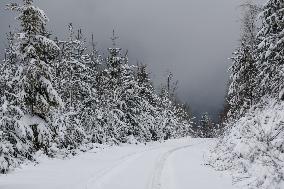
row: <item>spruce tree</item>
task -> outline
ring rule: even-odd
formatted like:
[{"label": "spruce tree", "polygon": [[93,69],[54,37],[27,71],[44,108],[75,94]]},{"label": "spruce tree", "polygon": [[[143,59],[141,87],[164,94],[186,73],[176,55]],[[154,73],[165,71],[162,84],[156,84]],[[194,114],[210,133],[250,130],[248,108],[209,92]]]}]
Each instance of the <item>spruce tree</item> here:
[{"label": "spruce tree", "polygon": [[237,49],[232,58],[233,63],[229,70],[230,72],[230,83],[228,92],[227,96],[229,107],[228,117],[232,119],[238,118],[246,113],[246,112],[257,100],[256,88],[257,86],[257,78],[258,72],[256,64],[256,60],[257,58],[255,54],[256,45],[257,41],[256,37],[257,29],[256,24],[256,20],[259,10],[258,6],[251,4],[244,5],[245,11],[242,21],[241,39],[241,43],[239,48]]},{"label": "spruce tree", "polygon": [[82,32],[80,28],[75,34],[72,24],[69,24],[69,39],[66,41],[57,41],[58,46],[60,46],[61,50],[55,67],[57,88],[62,98],[65,105],[57,114],[59,114],[56,124],[64,131],[62,135],[63,137],[61,143],[66,146],[71,145],[75,147],[83,142],[86,134],[91,135],[95,132],[97,111],[97,95],[96,86],[97,66],[100,62],[100,58],[94,46],[90,52],[88,52]]},{"label": "spruce tree", "polygon": [[281,0],[270,0],[264,5],[262,13],[261,11],[262,27],[258,34],[258,40],[260,41],[258,44],[258,57],[257,66],[259,71],[258,80],[258,88],[257,92],[260,98],[266,95],[270,95],[277,98],[279,94],[283,88],[284,80],[283,70],[284,70],[283,62],[284,50],[284,36],[283,32],[284,26],[284,22],[283,18],[284,14],[284,2]]},{"label": "spruce tree", "polygon": [[99,116],[97,116],[97,121],[99,126],[97,131],[97,135],[96,137],[99,143],[108,142],[112,142],[116,143],[121,142],[125,142],[130,128],[130,123],[126,121],[127,119],[127,111],[129,110],[126,104],[126,98],[128,98],[128,95],[131,90],[131,82],[133,81],[133,77],[132,68],[127,64],[128,60],[127,56],[121,56],[121,48],[116,48],[116,41],[118,38],[113,31],[113,37],[111,38],[113,43],[113,47],[108,49],[109,55],[106,61],[106,68],[99,75],[97,80],[99,84],[99,88],[97,90],[99,93],[98,98],[99,104],[98,108]]},{"label": "spruce tree", "polygon": [[158,126],[159,121],[158,117],[159,117],[160,110],[159,103],[160,103],[160,99],[155,90],[151,82],[150,76],[147,70],[147,65],[143,64],[138,64],[136,68],[136,81],[138,82],[139,90],[140,104],[141,112],[140,119],[138,123],[144,132],[142,134],[144,138],[148,141],[153,140],[155,141],[159,140],[163,138],[161,128],[159,124]]},{"label": "spruce tree", "polygon": [[255,97],[254,91],[256,86],[255,79],[257,73],[256,69],[255,60],[249,46],[244,43],[242,43],[240,48],[234,53],[235,57],[232,58],[234,64],[230,68],[231,75],[230,76],[230,84],[228,94],[228,100],[230,108],[228,115],[231,118],[237,118],[243,115],[250,108],[254,101]]},{"label": "spruce tree", "polygon": [[15,33],[15,47],[14,49],[15,53],[19,58],[19,66],[22,70],[19,73],[21,87],[23,87],[22,96],[24,104],[26,107],[26,111],[31,114],[39,117],[45,120],[47,119],[48,114],[52,108],[60,105],[61,100],[57,93],[52,86],[52,82],[53,78],[51,74],[52,69],[51,65],[54,61],[59,51],[59,47],[50,38],[49,40],[50,34],[46,29],[46,25],[49,20],[42,10],[33,5],[33,0],[24,0],[23,6],[19,6],[15,4],[10,4],[10,9],[17,11],[21,14],[17,18],[20,22],[21,29],[19,33]]},{"label": "spruce tree", "polygon": [[[2,172],[7,171],[9,167],[15,166],[26,158],[31,159],[34,152],[41,149],[48,153],[50,152],[49,148],[52,144],[52,128],[50,124],[52,118],[51,114],[53,110],[62,105],[62,101],[53,86],[52,65],[59,51],[59,47],[50,38],[50,33],[46,30],[46,26],[48,19],[44,12],[33,4],[33,0],[23,0],[23,5],[19,5],[14,3],[8,5],[8,9],[19,13],[17,19],[20,23],[20,28],[14,33],[9,33],[9,46],[6,50],[6,57],[4,62],[1,66],[1,71],[5,82],[1,100],[2,107],[0,112],[1,116],[1,139],[5,146],[0,148],[0,155],[1,165],[7,165],[0,168]],[[9,150],[4,150],[7,146]]]},{"label": "spruce tree", "polygon": [[207,112],[203,114],[200,121],[200,128],[202,132],[201,131],[201,136],[207,138],[208,138],[212,137],[213,125],[212,121],[208,113]]}]

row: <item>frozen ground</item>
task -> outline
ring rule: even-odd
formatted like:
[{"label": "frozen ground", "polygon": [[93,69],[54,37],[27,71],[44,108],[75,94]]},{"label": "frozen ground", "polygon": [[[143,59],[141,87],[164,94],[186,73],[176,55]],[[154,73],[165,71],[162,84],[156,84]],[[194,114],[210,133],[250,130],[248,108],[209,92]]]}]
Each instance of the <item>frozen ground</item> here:
[{"label": "frozen ground", "polygon": [[214,140],[206,139],[191,139],[187,138],[185,139],[173,140],[162,143],[153,143],[145,145],[125,145],[118,147],[111,147],[101,150],[91,151],[67,160],[49,159],[42,159],[40,164],[35,166],[30,164],[7,175],[0,175],[0,189],[129,189],[219,189],[234,189],[231,183],[231,177],[215,171],[204,165],[204,155],[212,144],[214,144]]}]

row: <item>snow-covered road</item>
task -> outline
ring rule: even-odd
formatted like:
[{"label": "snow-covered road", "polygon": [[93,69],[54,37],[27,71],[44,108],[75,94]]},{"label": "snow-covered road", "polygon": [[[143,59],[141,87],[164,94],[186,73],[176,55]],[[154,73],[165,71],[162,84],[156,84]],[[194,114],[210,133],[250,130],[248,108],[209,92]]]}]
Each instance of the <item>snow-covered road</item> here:
[{"label": "snow-covered road", "polygon": [[88,152],[67,160],[49,159],[43,159],[41,163],[36,166],[28,165],[9,174],[0,176],[0,189],[129,189],[208,189],[234,189],[231,183],[231,178],[204,166],[204,155],[212,144],[214,144],[214,140],[206,139],[193,139],[187,138],[185,139],[173,140],[162,143],[153,143],[145,145],[125,145],[118,147],[110,147],[96,153],[92,152]]}]

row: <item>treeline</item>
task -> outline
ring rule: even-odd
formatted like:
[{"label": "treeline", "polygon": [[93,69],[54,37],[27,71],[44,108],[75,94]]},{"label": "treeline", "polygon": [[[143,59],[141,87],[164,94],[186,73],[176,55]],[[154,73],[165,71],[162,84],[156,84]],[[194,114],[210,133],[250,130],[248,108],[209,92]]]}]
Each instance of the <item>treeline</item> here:
[{"label": "treeline", "polygon": [[78,149],[85,150],[91,147],[90,143],[100,143],[115,144],[131,142],[142,142],[163,140],[186,136],[192,133],[191,126],[191,119],[184,105],[180,105],[173,100],[168,88],[164,87],[161,92],[155,91],[145,65],[132,66],[128,62],[127,53],[123,54],[121,49],[116,46],[117,36],[113,35],[113,46],[108,49],[108,57],[101,56],[96,48],[93,35],[90,41],[92,45],[88,46],[81,30],[74,30],[71,23],[67,31],[67,40],[54,39],[46,27],[48,19],[44,12],[33,4],[33,0],[23,0],[23,5],[12,3],[7,8],[18,13],[19,28],[12,32],[8,33],[8,46],[5,50],[5,58],[0,67],[0,159],[0,173],[6,173],[25,161],[35,161],[35,154],[39,151],[51,157],[73,153]]},{"label": "treeline", "polygon": [[241,186],[245,186],[245,188],[281,188],[284,181],[283,177],[284,159],[284,76],[284,5],[283,0],[270,0],[262,6],[259,6],[251,3],[247,3],[241,6],[245,9],[242,19],[242,23],[240,45],[237,49],[232,59],[233,63],[230,69],[230,78],[226,105],[222,114],[223,126],[226,130],[216,148],[212,152],[210,160],[210,164],[218,170],[232,170],[236,181],[241,182]]},{"label": "treeline", "polygon": [[246,114],[251,107],[259,103],[266,98],[272,98],[283,99],[283,90],[284,86],[283,79],[283,56],[281,52],[283,51],[282,30],[282,16],[281,8],[283,3],[279,1],[269,1],[264,7],[256,4],[247,3],[240,6],[245,10],[241,21],[242,25],[241,32],[240,45],[236,50],[233,57],[231,58],[233,63],[229,70],[230,74],[230,77],[226,101],[222,118],[223,120],[238,119]]}]

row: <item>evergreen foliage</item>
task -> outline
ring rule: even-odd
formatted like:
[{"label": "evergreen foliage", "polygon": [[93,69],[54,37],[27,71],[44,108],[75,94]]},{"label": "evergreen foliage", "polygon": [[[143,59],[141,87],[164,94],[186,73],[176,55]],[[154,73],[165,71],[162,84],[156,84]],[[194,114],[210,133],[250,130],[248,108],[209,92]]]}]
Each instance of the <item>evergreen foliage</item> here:
[{"label": "evergreen foliage", "polygon": [[20,24],[20,28],[8,34],[8,46],[5,51],[5,59],[0,66],[0,119],[0,172],[5,173],[18,166],[25,161],[36,161],[35,154],[40,151],[50,157],[76,154],[76,150],[86,150],[92,147],[92,143],[116,144],[138,142],[156,141],[191,135],[191,118],[185,110],[183,105],[174,103],[168,92],[158,95],[153,86],[145,65],[131,66],[128,62],[127,53],[122,55],[122,50],[116,46],[117,37],[114,33],[112,38],[113,46],[108,49],[109,54],[107,58],[100,56],[94,42],[94,38],[92,34],[91,47],[86,46],[86,40],[81,30],[74,31],[72,24],[69,24],[68,40],[51,39],[51,34],[47,31],[46,26],[48,19],[44,12],[33,4],[33,0],[23,0],[23,6],[13,3],[8,5],[8,9],[19,13],[17,19]]},{"label": "evergreen foliage", "polygon": [[200,131],[199,135],[200,137],[209,138],[213,137],[213,131],[214,127],[213,122],[210,117],[208,113],[207,112],[205,113],[201,116],[200,123],[199,127],[198,125]]},{"label": "evergreen foliage", "polygon": [[284,69],[283,64],[284,42],[284,36],[283,32],[284,26],[283,24],[284,22],[283,18],[284,14],[284,2],[281,0],[270,0],[264,5],[263,10],[260,15],[263,23],[262,27],[259,32],[258,35],[259,42],[258,47],[258,58],[257,65],[259,72],[258,78],[258,82],[259,86],[257,91],[260,97],[268,95],[275,97],[278,97],[280,92],[283,88],[284,79],[283,71]]},{"label": "evergreen foliage", "polygon": [[0,166],[1,172],[6,172],[9,168],[17,166],[20,162],[26,159],[33,160],[32,154],[36,151],[43,150],[49,154],[49,149],[52,145],[52,139],[51,112],[62,104],[61,99],[53,86],[52,65],[58,53],[59,49],[55,42],[49,39],[50,34],[47,32],[45,27],[48,19],[42,10],[34,6],[32,0],[24,0],[23,5],[11,4],[7,7],[11,10],[19,12],[18,19],[20,23],[21,29],[17,32],[9,34],[9,46],[6,50],[6,58],[1,67],[1,79],[4,83],[1,99],[1,120],[0,124],[1,128],[1,136]]},{"label": "evergreen foliage", "polygon": [[[249,12],[245,13],[245,18],[243,23],[245,29],[241,41],[241,46],[237,51],[233,60],[233,65],[230,70],[231,72],[231,82],[228,95],[229,105],[228,121],[224,123],[227,129],[214,150],[213,149],[209,159],[209,164],[218,170],[231,170],[235,179],[243,185],[249,188],[261,188],[265,189],[274,188],[281,188],[284,182],[283,171],[284,166],[283,161],[284,153],[283,149],[284,143],[283,137],[284,133],[283,125],[284,121],[283,112],[283,73],[284,69],[283,64],[283,42],[284,4],[283,0],[269,0],[260,10],[257,6],[249,4]],[[263,23],[259,30],[256,26],[256,21]],[[261,10],[260,16],[257,21],[256,13]],[[254,15],[249,18],[248,15]]]},{"label": "evergreen foliage", "polygon": [[230,83],[228,92],[227,97],[229,108],[228,117],[231,119],[236,119],[244,115],[251,106],[256,103],[258,95],[256,91],[257,91],[257,81],[258,71],[256,63],[257,57],[255,51],[257,44],[256,34],[257,36],[257,26],[256,21],[259,10],[258,6],[252,4],[248,4],[244,5],[245,11],[244,16],[242,20],[241,43],[239,48],[237,49],[232,58],[233,63],[229,70],[230,72]]}]

